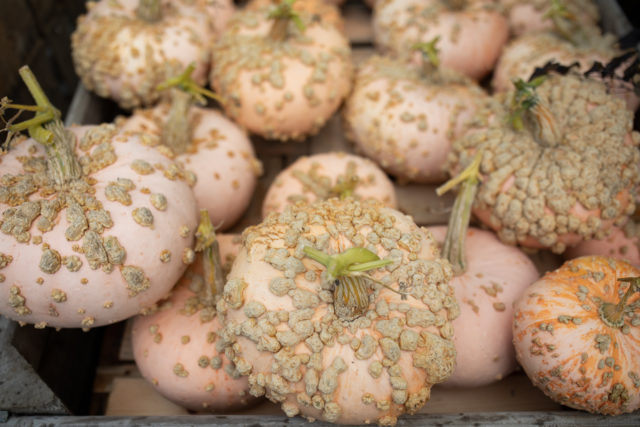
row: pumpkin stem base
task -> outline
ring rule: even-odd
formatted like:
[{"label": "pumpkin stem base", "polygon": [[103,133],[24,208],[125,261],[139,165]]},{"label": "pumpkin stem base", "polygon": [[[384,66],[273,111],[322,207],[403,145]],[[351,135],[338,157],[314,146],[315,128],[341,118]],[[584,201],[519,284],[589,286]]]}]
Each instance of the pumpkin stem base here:
[{"label": "pumpkin stem base", "polygon": [[633,293],[640,290],[640,277],[633,278],[621,278],[617,281],[629,282],[629,287],[623,296],[617,304],[606,302],[601,304],[598,310],[599,315],[602,321],[608,326],[615,328],[621,328],[624,324],[624,317],[626,305],[629,298]]}]

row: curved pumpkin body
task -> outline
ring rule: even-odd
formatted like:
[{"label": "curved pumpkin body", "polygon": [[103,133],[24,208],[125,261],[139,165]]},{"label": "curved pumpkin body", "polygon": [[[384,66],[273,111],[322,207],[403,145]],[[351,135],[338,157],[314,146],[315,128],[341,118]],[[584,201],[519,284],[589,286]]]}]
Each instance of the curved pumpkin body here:
[{"label": "curved pumpkin body", "polygon": [[382,52],[401,57],[410,53],[411,46],[417,41],[428,42],[437,36],[440,36],[439,49],[439,56],[443,67],[453,69],[476,80],[480,79],[491,71],[508,37],[508,24],[506,18],[494,8],[493,2],[482,0],[471,0],[466,2],[466,7],[459,9],[450,6],[448,1],[438,0],[380,0],[374,5],[373,25],[376,47]]},{"label": "curved pumpkin body", "polygon": [[72,57],[76,71],[85,86],[99,95],[114,100],[125,109],[154,104],[160,96],[156,86],[183,70],[193,63],[195,68],[193,78],[199,85],[206,82],[210,61],[209,49],[214,37],[214,27],[203,4],[185,0],[176,1],[160,0],[161,16],[158,21],[148,22],[135,15],[139,0],[121,0],[114,2],[104,1],[88,2],[88,13],[79,18],[76,31],[72,35]]},{"label": "curved pumpkin body", "polygon": [[626,262],[600,256],[578,258],[567,262],[557,270],[548,273],[526,290],[522,297],[516,302],[513,328],[516,356],[533,383],[556,402],[578,409],[591,412],[611,415],[634,411],[640,407],[640,295],[637,291],[627,299],[620,326],[610,326],[611,322],[603,320],[602,308],[606,303],[617,304],[629,288],[629,283],[619,282],[619,278],[640,276],[640,270]]},{"label": "curved pumpkin body", "polygon": [[[249,395],[247,379],[239,376],[225,356],[215,350],[217,335],[222,324],[213,307],[202,302],[206,295],[202,257],[198,255],[196,260],[187,270],[172,292],[170,297],[160,303],[158,310],[151,314],[136,317],[133,323],[132,336],[133,351],[136,363],[145,379],[151,383],[164,396],[176,403],[194,411],[221,411],[244,406],[256,400]],[[239,245],[234,245],[232,235],[218,235],[220,256],[223,261],[229,257],[234,257],[239,249]]]},{"label": "curved pumpkin body", "polygon": [[640,134],[634,131],[632,115],[625,107],[623,101],[611,95],[603,84],[573,73],[565,75],[549,74],[535,91],[537,105],[526,123],[522,130],[517,130],[509,124],[511,119],[511,97],[504,94],[495,95],[491,104],[477,114],[476,121],[467,134],[454,142],[450,158],[455,170],[469,164],[479,150],[483,153],[480,168],[482,178],[474,204],[474,214],[484,223],[494,229],[502,240],[508,243],[537,248],[549,248],[559,253],[585,239],[604,236],[613,225],[624,224],[634,209],[633,195],[639,182],[637,145],[640,140]]},{"label": "curved pumpkin body", "polygon": [[[326,201],[289,207],[281,214],[270,214],[260,225],[248,228],[243,234],[244,244],[229,275],[219,308],[224,313],[225,327],[221,335],[239,371],[248,376],[252,395],[263,395],[280,404],[288,416],[298,415],[344,424],[370,423],[393,424],[402,412],[414,413],[429,399],[431,386],[445,380],[452,372],[455,358],[451,321],[459,312],[451,287],[446,285],[451,273],[449,263],[440,258],[434,240],[416,226],[409,217],[373,201],[340,200],[333,198]],[[345,283],[326,280],[326,271],[321,264],[304,256],[303,249],[312,246],[329,254],[340,253],[354,247],[366,247],[381,258],[395,261],[383,268],[370,271],[370,276],[396,291],[370,282],[363,288],[344,297]],[[365,301],[355,316],[346,316],[342,308],[352,308],[351,298]],[[406,290],[406,296],[395,293],[401,288]]]},{"label": "curved pumpkin body", "polygon": [[[453,321],[454,333],[454,343],[456,347],[456,367],[453,374],[443,385],[453,387],[475,387],[485,385],[499,380],[516,370],[517,365],[512,340],[513,303],[529,285],[539,278],[539,274],[534,264],[519,248],[500,242],[496,235],[489,231],[469,227],[466,235],[465,246],[467,264],[465,272],[452,278],[450,284],[454,291],[460,306],[460,316]],[[444,242],[447,230],[447,226],[436,226],[427,228],[438,242]]]},{"label": "curved pumpkin body", "polygon": [[[221,230],[229,229],[244,213],[250,202],[262,167],[255,154],[252,144],[245,131],[216,109],[190,106],[186,115],[190,136],[186,142],[185,151],[172,157],[186,169],[193,172],[197,178],[193,188],[198,207],[208,211],[212,222]],[[139,109],[128,119],[122,123],[122,131],[139,135],[151,145],[163,152],[172,155],[171,150],[165,150],[164,140],[165,126],[171,111],[171,103],[163,102],[150,109]]]},{"label": "curved pumpkin body", "polygon": [[2,172],[0,190],[1,231],[0,248],[0,313],[18,321],[42,326],[87,328],[110,324],[135,315],[149,308],[168,293],[186,269],[184,255],[192,251],[193,233],[197,224],[197,210],[193,194],[180,167],[153,149],[143,144],[138,137],[118,134],[114,125],[70,128],[78,157],[84,166],[84,176],[66,186],[56,187],[47,180],[42,171],[47,168],[42,145],[30,139],[14,144],[10,151],[2,155]]},{"label": "curved pumpkin body", "polygon": [[391,181],[383,171],[373,162],[368,159],[354,155],[340,152],[332,152],[301,157],[279,174],[269,188],[264,199],[262,211],[263,218],[273,211],[282,212],[287,205],[301,201],[309,203],[338,195],[331,190],[337,188],[343,183],[355,182],[352,195],[359,199],[377,199],[387,206],[396,208],[396,199],[395,190]]}]

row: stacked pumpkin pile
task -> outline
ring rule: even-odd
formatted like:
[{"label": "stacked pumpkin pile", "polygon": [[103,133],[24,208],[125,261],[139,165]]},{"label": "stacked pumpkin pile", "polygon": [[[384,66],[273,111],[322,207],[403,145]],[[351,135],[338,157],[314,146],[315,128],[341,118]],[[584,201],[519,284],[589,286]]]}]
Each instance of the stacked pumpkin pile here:
[{"label": "stacked pumpkin pile", "polygon": [[[91,3],[72,38],[74,64],[86,87],[132,113],[107,124],[67,128],[27,67],[19,71],[37,103],[33,109],[2,100],[2,111],[13,108],[35,111],[33,120],[6,119],[10,142],[1,160],[0,314],[37,327],[98,327],[133,317],[134,356],[142,374],[166,397],[193,411],[220,411],[249,405],[262,395],[279,404],[287,415],[347,424],[375,422],[391,426],[402,413],[414,413],[429,401],[431,386],[473,387],[499,381],[521,365],[532,382],[558,403],[595,413],[618,414],[640,408],[640,270],[633,219],[640,180],[639,134],[632,129],[636,98],[630,54],[620,59],[612,38],[599,34],[596,9],[590,1],[378,0],[373,5],[372,27],[378,52],[355,68],[339,8],[325,0],[253,0],[239,10],[228,0],[104,0]],[[263,219],[237,235],[215,235],[234,226],[247,209],[263,167],[250,141],[254,137],[296,144],[319,132],[341,106],[344,127],[358,154],[334,153],[301,157],[276,177],[262,204]],[[459,186],[448,224],[424,228],[398,209],[393,183],[441,184],[438,194]],[[534,250],[582,256],[541,277],[525,251]],[[616,57],[620,68],[598,67]],[[549,60],[578,66],[545,65]],[[529,80],[536,66],[544,69]],[[16,135],[27,129],[31,138]]]}]

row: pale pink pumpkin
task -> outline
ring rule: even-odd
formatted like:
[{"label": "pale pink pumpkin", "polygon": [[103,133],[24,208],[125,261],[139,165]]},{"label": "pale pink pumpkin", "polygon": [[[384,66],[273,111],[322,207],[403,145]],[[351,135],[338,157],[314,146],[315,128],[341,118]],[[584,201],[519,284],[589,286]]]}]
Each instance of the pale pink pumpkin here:
[{"label": "pale pink pumpkin", "polygon": [[[312,16],[315,21],[322,21],[333,25],[343,33],[345,30],[345,23],[338,6],[345,0],[297,0],[292,6],[296,12]],[[245,7],[249,10],[258,10],[270,7],[275,8],[280,2],[280,0],[251,0]]]},{"label": "pale pink pumpkin", "polygon": [[[0,251],[2,255],[0,313],[19,322],[33,323],[37,326],[89,328],[113,323],[145,311],[168,293],[193,258],[192,243],[197,220],[197,211],[193,193],[188,183],[190,178],[179,166],[133,136],[118,134],[114,125],[78,127],[64,130],[59,123],[56,132],[75,152],[83,169],[79,176],[54,187],[42,146],[32,139],[21,140],[2,156],[2,176],[0,209],[2,216]],[[65,161],[65,169],[70,171],[69,163]]]},{"label": "pale pink pumpkin", "polygon": [[[415,225],[410,218],[377,202],[333,199],[321,202],[287,207],[283,213],[269,215],[260,225],[248,228],[243,234],[244,243],[225,285],[223,304],[218,304],[225,316],[225,328],[221,334],[239,371],[249,377],[250,391],[255,396],[263,395],[280,404],[285,413],[344,424],[379,423],[383,425],[394,424],[401,413],[414,413],[428,401],[431,386],[446,379],[452,372],[455,352],[452,342],[451,320],[456,317],[459,308],[447,283],[451,273],[448,262],[440,260],[435,242]],[[389,265],[366,273],[388,287],[384,287],[362,276],[346,275],[334,282],[329,271],[318,262],[306,256],[308,250],[325,252],[328,257],[342,257],[351,247],[358,254],[367,248],[373,256],[389,260]]]},{"label": "pale pink pumpkin", "polygon": [[638,225],[635,221],[629,220],[624,226],[618,227],[612,227],[610,234],[602,239],[596,239],[586,240],[573,247],[569,247],[564,254],[566,259],[570,259],[588,255],[598,255],[625,260],[636,266],[640,266],[640,253],[638,237],[639,230]]},{"label": "pale pink pumpkin", "polygon": [[[475,387],[485,385],[500,380],[516,370],[517,366],[512,341],[513,304],[528,286],[540,277],[534,263],[518,248],[502,243],[494,233],[476,228],[468,228],[466,235],[465,246],[466,270],[452,278],[450,283],[460,307],[460,316],[453,321],[454,333],[454,342],[456,349],[456,367],[452,376],[442,384],[449,387]],[[437,242],[444,242],[447,226],[434,226],[428,228]]]},{"label": "pale pink pumpkin", "polygon": [[[504,7],[506,16],[508,17],[511,35],[516,37],[529,33],[549,30],[553,28],[554,24],[552,18],[548,15],[552,5],[552,0],[497,0]],[[597,26],[600,18],[600,14],[597,4],[592,0],[563,0],[557,3],[562,5],[571,18],[580,25],[585,26]]]},{"label": "pale pink pumpkin", "polygon": [[495,7],[493,2],[485,0],[470,0],[454,2],[439,0],[380,0],[375,3],[372,21],[376,46],[381,52],[403,57],[411,54],[412,45],[417,42],[426,42],[440,36],[440,55],[442,66],[453,69],[478,81],[492,70],[508,37],[509,30],[507,20]]},{"label": "pale pink pumpkin", "polygon": [[[240,377],[223,353],[216,350],[217,337],[222,324],[215,311],[215,296],[207,294],[202,258],[199,254],[196,260],[185,273],[173,290],[170,297],[160,302],[158,310],[149,315],[135,317],[132,330],[132,342],[135,361],[143,377],[152,384],[157,391],[168,399],[193,411],[216,412],[238,409],[256,401],[248,392],[248,380],[244,377]],[[240,247],[235,235],[218,235],[219,253],[222,260],[235,257]]]},{"label": "pale pink pumpkin", "polygon": [[356,155],[339,152],[330,152],[301,157],[277,175],[264,198],[262,212],[263,218],[272,212],[282,212],[287,205],[299,202],[310,203],[331,197],[337,197],[349,195],[358,199],[375,199],[380,201],[388,207],[396,208],[397,203],[393,184],[384,172],[374,163],[368,159]]},{"label": "pale pink pumpkin", "polygon": [[185,136],[184,141],[178,141],[173,149],[167,148],[166,132],[173,132],[166,128],[172,108],[170,103],[164,102],[150,109],[136,110],[133,115],[121,122],[123,132],[142,136],[151,145],[170,155],[186,169],[193,172],[196,178],[193,190],[199,207],[208,210],[212,222],[222,231],[232,227],[245,211],[249,204],[262,168],[261,163],[256,157],[252,144],[245,131],[217,110],[190,105],[183,107],[187,110],[183,116],[186,121],[180,130]]},{"label": "pale pink pumpkin", "polygon": [[[238,12],[231,20],[225,33],[213,47],[213,64],[210,79],[217,93],[226,101],[223,106],[227,115],[249,131],[270,139],[289,140],[299,140],[317,133],[338,108],[351,88],[352,68],[349,41],[333,24],[313,19],[313,15],[283,6],[280,11],[286,10],[283,17],[267,19],[272,9],[268,7]],[[297,13],[305,28],[300,30],[290,19]]]},{"label": "pale pink pumpkin", "polygon": [[[640,289],[637,282],[640,271],[627,262],[601,256],[585,256],[568,261],[558,269],[548,273],[529,287],[515,305],[515,317],[513,325],[514,343],[517,358],[532,382],[554,401],[573,408],[601,414],[614,415],[637,410],[640,406],[640,312],[638,305]],[[621,278],[636,278],[629,282],[620,281]]]},{"label": "pale pink pumpkin", "polygon": [[441,67],[417,67],[407,63],[378,56],[372,56],[358,70],[353,90],[346,102],[343,114],[347,135],[355,144],[357,151],[379,164],[386,172],[404,182],[418,182],[425,183],[442,182],[447,178],[446,161],[453,141],[465,134],[466,124],[488,95],[472,80],[457,72]]},{"label": "pale pink pumpkin", "polygon": [[97,2],[88,2],[88,13],[80,17],[76,29],[72,35],[72,56],[75,68],[85,87],[103,97],[112,99],[125,109],[151,105],[159,99],[159,92],[155,87],[170,77],[183,70],[190,64],[195,64],[194,80],[200,84],[205,84],[210,64],[210,48],[215,36],[213,24],[203,3],[184,0],[120,0],[114,1],[102,0]]}]

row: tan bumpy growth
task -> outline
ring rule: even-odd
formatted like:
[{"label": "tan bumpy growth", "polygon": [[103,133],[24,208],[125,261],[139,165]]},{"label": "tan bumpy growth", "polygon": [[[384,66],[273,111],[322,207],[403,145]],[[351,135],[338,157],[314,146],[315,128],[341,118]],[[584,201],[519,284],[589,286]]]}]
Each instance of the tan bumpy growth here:
[{"label": "tan bumpy growth", "polygon": [[283,213],[272,213],[260,225],[248,228],[243,235],[243,246],[228,278],[218,309],[226,318],[219,345],[241,374],[249,376],[250,392],[257,396],[264,395],[280,405],[287,415],[347,424],[376,423],[392,426],[402,412],[414,413],[429,400],[431,386],[447,379],[454,369],[455,352],[451,322],[458,314],[459,308],[448,282],[452,274],[450,264],[439,256],[437,246],[427,231],[416,226],[410,218],[377,202],[333,199],[319,203],[288,206]]},{"label": "tan bumpy growth", "polygon": [[[632,130],[632,114],[625,107],[623,102],[609,94],[603,84],[575,74],[547,76],[536,88],[525,87],[529,92],[523,104],[514,103],[513,94],[497,96],[477,118],[474,131],[455,143],[450,159],[455,168],[468,164],[478,150],[482,150],[481,179],[473,210],[480,220],[495,230],[504,242],[531,247],[543,247],[558,252],[585,239],[604,237],[613,224],[622,224],[634,210],[633,195],[639,179],[637,146],[640,141],[640,135]],[[525,104],[532,105],[530,109],[522,109]]]}]

